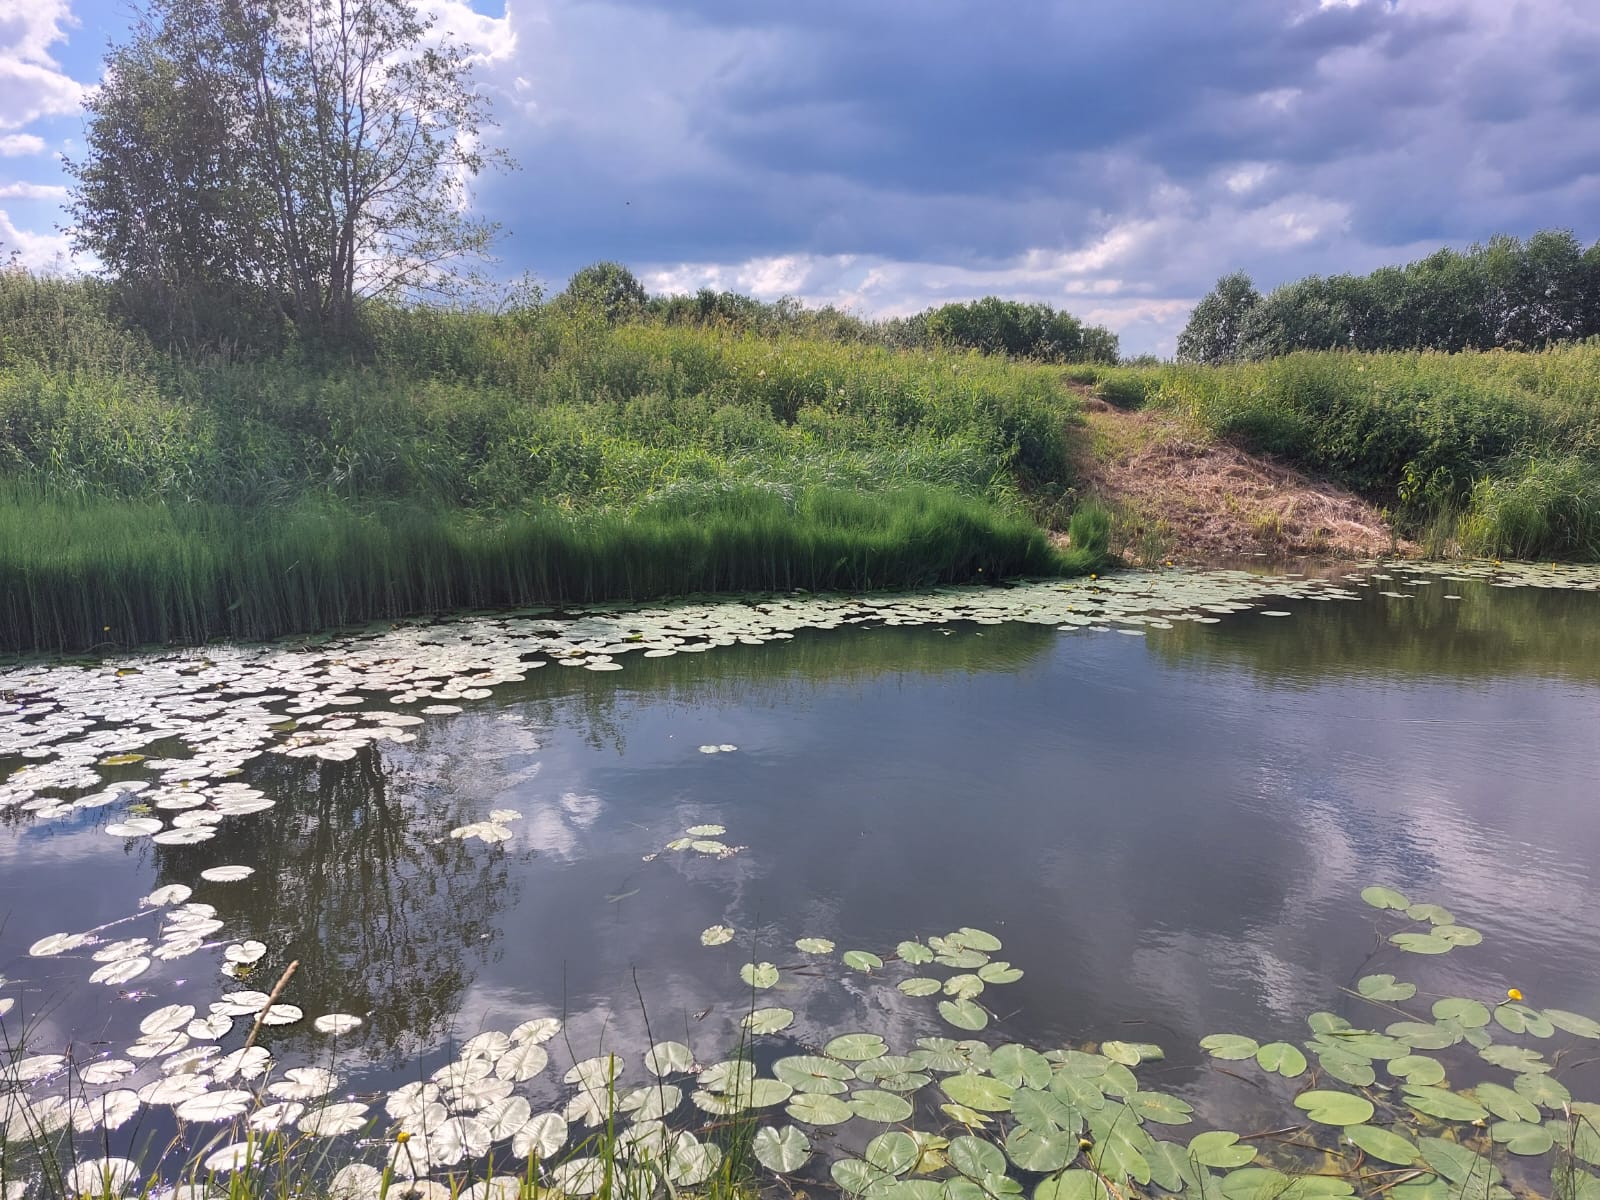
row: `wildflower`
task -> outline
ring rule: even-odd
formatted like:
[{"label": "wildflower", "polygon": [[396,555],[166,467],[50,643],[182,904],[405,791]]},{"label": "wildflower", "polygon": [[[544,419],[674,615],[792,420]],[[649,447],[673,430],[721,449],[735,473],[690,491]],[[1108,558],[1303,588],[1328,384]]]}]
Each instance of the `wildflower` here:
[{"label": "wildflower", "polygon": [[410,1141],[411,1136],[408,1131],[402,1130],[395,1135],[395,1143],[403,1145]]},{"label": "wildflower", "polygon": [[1509,1001],[1518,1002],[1523,1000],[1523,993],[1518,989],[1514,987],[1507,990],[1507,997]]}]

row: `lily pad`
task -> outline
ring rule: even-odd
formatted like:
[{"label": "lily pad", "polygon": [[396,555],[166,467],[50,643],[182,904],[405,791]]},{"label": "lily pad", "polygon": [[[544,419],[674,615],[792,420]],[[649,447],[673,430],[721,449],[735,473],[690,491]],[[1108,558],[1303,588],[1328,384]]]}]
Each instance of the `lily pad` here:
[{"label": "lily pad", "polygon": [[883,960],[877,955],[867,951],[859,950],[853,950],[843,953],[842,960],[844,965],[854,970],[869,972],[883,968]]},{"label": "lily pad", "polygon": [[1369,1155],[1390,1163],[1402,1166],[1410,1165],[1417,1159],[1419,1152],[1415,1144],[1388,1129],[1368,1124],[1347,1126],[1344,1132],[1349,1141]]},{"label": "lily pad", "polygon": [[1254,1057],[1260,1048],[1259,1044],[1253,1039],[1242,1035],[1230,1034],[1213,1034],[1202,1039],[1200,1044],[1212,1057],[1229,1061],[1243,1060]]},{"label": "lily pad", "polygon": [[1005,1082],[987,1075],[961,1074],[946,1077],[939,1085],[952,1102],[974,1109],[987,1112],[1002,1112],[1010,1110],[1015,1087]]},{"label": "lily pad", "polygon": [[1229,1131],[1209,1131],[1197,1135],[1189,1142],[1188,1155],[1201,1165],[1221,1169],[1231,1169],[1245,1166],[1255,1159],[1258,1152],[1255,1146],[1240,1143],[1239,1134]]},{"label": "lily pad", "polygon": [[827,939],[812,937],[803,937],[796,940],[795,945],[801,952],[811,954],[832,954],[836,944]]},{"label": "lily pad", "polygon": [[1276,1073],[1286,1078],[1296,1078],[1306,1070],[1308,1064],[1304,1055],[1297,1047],[1285,1042],[1275,1042],[1260,1046],[1255,1055],[1256,1060],[1263,1070]]},{"label": "lily pad", "polygon": [[1373,907],[1387,910],[1404,911],[1411,907],[1411,902],[1403,893],[1387,887],[1374,885],[1364,888],[1360,894],[1362,901]]},{"label": "lily pad", "polygon": [[853,1033],[836,1037],[827,1043],[823,1052],[830,1057],[847,1061],[860,1061],[877,1058],[887,1053],[888,1048],[883,1038],[876,1034],[860,1033]]},{"label": "lily pad", "polygon": [[1310,1090],[1302,1093],[1294,1098],[1294,1105],[1307,1113],[1311,1120],[1321,1124],[1343,1126],[1363,1123],[1371,1119],[1375,1110],[1370,1101],[1349,1093],[1325,1090]]},{"label": "lily pad", "polygon": [[709,947],[725,944],[731,941],[735,935],[735,931],[727,925],[718,924],[707,928],[700,934],[700,940],[702,945]]},{"label": "lily pad", "polygon": [[875,1089],[868,1089],[854,1093],[848,1101],[849,1108],[855,1116],[870,1122],[885,1124],[906,1121],[911,1115],[913,1110],[911,1104],[902,1096],[892,1092]]},{"label": "lily pad", "polygon": [[803,1131],[793,1126],[775,1127],[766,1125],[754,1135],[751,1145],[752,1152],[761,1164],[776,1173],[787,1174],[800,1170],[810,1159],[812,1152],[811,1142]]},{"label": "lily pad", "polygon": [[795,1013],[787,1008],[770,1007],[753,1010],[740,1021],[743,1027],[758,1035],[765,1035],[779,1032],[793,1024]]},{"label": "lily pad", "polygon": [[1487,1117],[1487,1111],[1476,1101],[1467,1096],[1453,1092],[1441,1087],[1407,1085],[1403,1093],[1403,1100],[1410,1107],[1427,1115],[1450,1121],[1474,1121]]},{"label": "lily pad", "polygon": [[779,972],[776,966],[768,961],[760,963],[747,963],[742,966],[739,973],[741,980],[749,986],[758,989],[767,989],[775,985],[779,979]]},{"label": "lily pad", "polygon": [[788,1104],[786,1111],[793,1120],[812,1125],[825,1126],[841,1124],[855,1115],[849,1106],[836,1096],[813,1091],[797,1091]]},{"label": "lily pad", "polygon": [[1363,996],[1374,1000],[1390,1002],[1398,1002],[1410,999],[1417,993],[1415,984],[1397,981],[1392,974],[1379,974],[1362,977],[1357,983],[1357,990]]},{"label": "lily pad", "polygon": [[942,1018],[956,1027],[971,1031],[980,1031],[988,1025],[988,1014],[973,1001],[964,999],[956,1001],[943,1001],[939,1003],[938,1010]]}]

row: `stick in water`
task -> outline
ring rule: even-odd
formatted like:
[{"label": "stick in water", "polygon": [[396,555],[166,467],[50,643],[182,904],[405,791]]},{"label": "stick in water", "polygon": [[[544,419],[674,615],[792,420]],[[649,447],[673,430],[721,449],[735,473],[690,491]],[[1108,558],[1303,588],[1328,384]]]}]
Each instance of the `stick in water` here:
[{"label": "stick in water", "polygon": [[253,1045],[262,1026],[267,1013],[278,1000],[292,976],[299,966],[299,960],[293,960],[286,968],[269,995],[268,1000],[258,1015],[242,1050],[247,1050]]}]

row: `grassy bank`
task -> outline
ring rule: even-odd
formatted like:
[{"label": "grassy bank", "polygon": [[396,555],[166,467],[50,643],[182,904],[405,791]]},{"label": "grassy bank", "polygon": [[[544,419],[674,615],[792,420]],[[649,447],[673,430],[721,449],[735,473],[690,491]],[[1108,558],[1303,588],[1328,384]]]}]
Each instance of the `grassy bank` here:
[{"label": "grassy bank", "polygon": [[262,636],[459,607],[632,599],[710,590],[885,587],[1093,568],[1105,543],[1080,519],[1079,554],[1057,554],[1040,528],[1070,520],[1067,438],[1071,412],[1054,369],[961,353],[895,352],[882,347],[647,323],[611,326],[593,314],[553,305],[501,314],[372,308],[362,344],[339,355],[288,354],[255,361],[169,357],[118,324],[94,284],[42,280],[0,275],[0,649],[11,651]]},{"label": "grassy bank", "polygon": [[1600,558],[1600,338],[1534,353],[1299,353],[1257,363],[1074,370],[1108,401],[1125,406],[1157,405],[1181,412],[1217,436],[1335,479],[1391,508],[1403,528],[1437,552],[1455,544],[1468,553],[1513,558]]}]

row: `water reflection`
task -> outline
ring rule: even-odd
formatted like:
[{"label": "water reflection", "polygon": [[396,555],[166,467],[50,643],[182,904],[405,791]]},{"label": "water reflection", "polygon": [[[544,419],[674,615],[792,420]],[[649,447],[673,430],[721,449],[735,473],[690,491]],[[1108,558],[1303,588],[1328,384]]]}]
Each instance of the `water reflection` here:
[{"label": "water reflection", "polygon": [[[313,1016],[330,1011],[365,1016],[364,1043],[399,1061],[432,1045],[448,1026],[472,977],[496,955],[497,916],[517,895],[516,853],[486,855],[447,834],[473,800],[450,789],[448,777],[423,769],[424,755],[384,757],[370,745],[346,763],[268,756],[249,773],[252,782],[280,802],[263,813],[230,820],[216,838],[195,846],[154,847],[156,882],[194,884],[204,868],[221,863],[250,864],[256,871],[245,880],[204,889],[230,939],[252,938],[269,946],[269,956],[255,966],[247,986],[266,990],[290,960],[301,964],[286,997]],[[310,1033],[292,1029],[278,1033],[277,1043]]]}]

